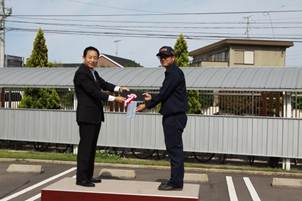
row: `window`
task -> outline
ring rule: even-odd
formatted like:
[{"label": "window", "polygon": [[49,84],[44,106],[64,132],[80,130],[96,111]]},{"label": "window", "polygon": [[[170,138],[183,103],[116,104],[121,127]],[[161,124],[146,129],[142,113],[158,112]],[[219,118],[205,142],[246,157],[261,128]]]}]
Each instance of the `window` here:
[{"label": "window", "polygon": [[254,51],[244,51],[244,64],[254,64]]},{"label": "window", "polygon": [[200,59],[201,61],[214,62],[227,62],[228,60],[228,52],[225,50],[217,52],[211,52],[201,56]]},{"label": "window", "polygon": [[238,64],[242,64],[244,60],[244,51],[242,50],[235,50],[234,55],[234,62]]},{"label": "window", "polygon": [[254,64],[254,51],[248,50],[235,50],[234,55],[234,59],[236,64],[245,64],[249,65]]}]

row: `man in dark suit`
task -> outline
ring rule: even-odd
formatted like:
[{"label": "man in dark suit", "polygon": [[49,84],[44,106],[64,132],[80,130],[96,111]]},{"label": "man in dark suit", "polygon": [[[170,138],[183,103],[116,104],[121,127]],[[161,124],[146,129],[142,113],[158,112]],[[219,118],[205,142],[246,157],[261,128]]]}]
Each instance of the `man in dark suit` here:
[{"label": "man in dark suit", "polygon": [[187,122],[186,112],[188,107],[187,98],[185,78],[182,71],[175,63],[175,54],[173,49],[168,46],[162,46],[157,55],[159,58],[162,66],[166,68],[165,77],[162,86],[158,95],[154,97],[147,93],[144,93],[146,103],[138,106],[136,111],[142,111],[146,108],[151,109],[161,102],[161,107],[160,112],[163,116],[162,122],[163,126],[166,149],[170,158],[171,172],[170,179],[166,182],[162,182],[158,188],[160,190],[182,190],[183,186],[184,170],[184,158],[183,147],[182,134]]},{"label": "man in dark suit", "polygon": [[114,101],[122,104],[126,98],[120,96],[116,97],[106,94],[101,90],[115,92],[129,91],[124,87],[120,87],[105,81],[99,75],[94,69],[97,65],[99,57],[99,51],[93,47],[87,47],[83,53],[83,62],[76,72],[74,78],[74,84],[76,96],[78,101],[76,115],[76,119],[79,126],[80,140],[78,148],[77,163],[77,169],[76,184],[79,185],[89,187],[94,187],[96,183],[102,182],[99,178],[93,178],[95,154],[96,150],[97,141],[102,121],[104,121],[104,115],[102,101]]}]

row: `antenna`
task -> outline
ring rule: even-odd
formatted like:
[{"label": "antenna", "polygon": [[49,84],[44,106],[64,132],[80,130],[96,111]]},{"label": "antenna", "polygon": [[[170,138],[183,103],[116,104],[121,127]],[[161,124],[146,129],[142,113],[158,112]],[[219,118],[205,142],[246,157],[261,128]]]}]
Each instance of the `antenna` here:
[{"label": "antenna", "polygon": [[116,48],[115,55],[118,56],[118,42],[122,41],[120,40],[116,40],[112,41],[116,44]]},{"label": "antenna", "polygon": [[246,30],[244,34],[245,34],[247,38],[251,37],[249,36],[250,28],[250,20],[252,16],[251,14],[250,16],[247,16],[243,18],[246,19],[247,23],[246,21]]},{"label": "antenna", "polygon": [[266,12],[262,14],[268,16],[269,19],[272,32],[273,38],[275,38],[274,27],[273,26],[273,22],[271,16],[272,15],[268,12]]}]

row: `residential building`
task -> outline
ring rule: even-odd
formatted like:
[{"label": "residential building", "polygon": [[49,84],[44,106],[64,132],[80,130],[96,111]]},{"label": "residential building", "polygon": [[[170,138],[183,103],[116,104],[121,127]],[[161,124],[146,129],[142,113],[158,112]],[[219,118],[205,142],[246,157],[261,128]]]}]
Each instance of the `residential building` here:
[{"label": "residential building", "polygon": [[129,67],[142,67],[141,65],[132,60],[119,57],[106,54],[101,54],[99,58],[98,66],[101,67],[122,67],[120,68]]},{"label": "residential building", "polygon": [[24,61],[23,57],[16,56],[10,55],[5,55],[5,65],[3,66],[8,67],[22,67],[24,63]]},{"label": "residential building", "polygon": [[286,49],[293,46],[293,42],[289,41],[265,40],[243,39],[225,39],[201,48],[191,51],[189,54],[193,59],[191,66],[200,67],[234,67],[238,66],[255,67],[281,67],[286,65],[285,61],[286,55]]},{"label": "residential building", "polygon": [[[106,54],[100,54],[99,60],[98,63],[98,67],[117,67],[121,68],[128,67],[142,67],[141,65],[132,60],[115,56],[110,55]],[[58,63],[53,65],[61,67],[78,67],[81,63]]]}]

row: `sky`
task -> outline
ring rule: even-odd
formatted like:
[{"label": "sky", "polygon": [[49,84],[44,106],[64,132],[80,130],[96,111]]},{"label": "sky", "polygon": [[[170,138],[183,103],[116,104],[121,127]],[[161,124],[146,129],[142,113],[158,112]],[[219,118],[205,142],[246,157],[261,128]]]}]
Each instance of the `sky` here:
[{"label": "sky", "polygon": [[94,46],[104,53],[134,60],[145,67],[159,67],[159,61],[155,55],[162,45],[174,46],[178,35],[182,32],[186,38],[189,51],[202,47],[226,38],[232,38],[245,37],[263,39],[289,40],[294,41],[294,46],[287,50],[286,66],[302,66],[302,0],[296,0],[226,0],[173,0],[168,1],[156,0],[25,0],[5,0],[5,8],[12,8],[12,15],[6,18],[5,48],[6,54],[20,56],[26,58],[30,56],[33,47],[33,43],[37,29],[42,28],[45,32],[46,43],[48,48],[49,62],[68,63],[82,63],[82,53],[85,47]]}]

